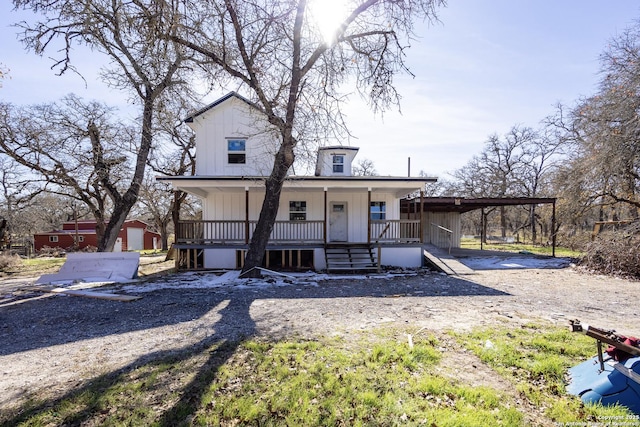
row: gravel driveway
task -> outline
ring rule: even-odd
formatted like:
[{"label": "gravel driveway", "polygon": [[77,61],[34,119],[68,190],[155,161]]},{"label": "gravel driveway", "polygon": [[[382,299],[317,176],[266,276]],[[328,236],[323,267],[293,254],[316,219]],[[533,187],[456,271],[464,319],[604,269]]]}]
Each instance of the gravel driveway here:
[{"label": "gravel driveway", "polygon": [[574,318],[595,326],[614,329],[623,334],[640,336],[639,283],[581,272],[572,266],[530,269],[515,267],[477,269],[474,275],[451,277],[426,270],[376,276],[340,276],[311,275],[286,278],[277,276],[260,281],[242,281],[209,273],[182,273],[127,285],[108,285],[115,292],[142,296],[138,301],[125,302],[29,292],[29,280],[0,282],[0,335],[0,410],[19,404],[36,391],[55,396],[101,374],[186,350],[202,348],[220,340],[234,340],[249,336],[281,337],[294,335],[307,337],[339,335],[347,337],[354,332],[390,325],[411,330],[424,328],[438,334],[448,330],[464,331],[501,322],[515,325],[531,321],[547,321],[562,325]]}]

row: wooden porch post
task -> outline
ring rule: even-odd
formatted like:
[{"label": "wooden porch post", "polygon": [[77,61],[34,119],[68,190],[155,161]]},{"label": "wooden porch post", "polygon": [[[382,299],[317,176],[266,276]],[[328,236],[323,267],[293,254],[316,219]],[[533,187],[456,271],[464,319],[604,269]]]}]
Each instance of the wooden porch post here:
[{"label": "wooden porch post", "polygon": [[420,192],[419,217],[420,222],[419,225],[419,230],[420,242],[424,244],[423,225],[423,212],[424,208],[423,204],[424,192],[422,189]]},{"label": "wooden porch post", "polygon": [[327,221],[328,199],[328,188],[324,186],[324,208],[323,229],[323,237],[324,243],[326,246],[327,242]]},{"label": "wooden porch post", "polygon": [[249,235],[250,231],[249,222],[249,187],[245,187],[245,244],[249,244]]},{"label": "wooden porch post", "polygon": [[366,210],[367,220],[367,243],[371,243],[371,197],[372,189],[368,187],[368,198]]}]

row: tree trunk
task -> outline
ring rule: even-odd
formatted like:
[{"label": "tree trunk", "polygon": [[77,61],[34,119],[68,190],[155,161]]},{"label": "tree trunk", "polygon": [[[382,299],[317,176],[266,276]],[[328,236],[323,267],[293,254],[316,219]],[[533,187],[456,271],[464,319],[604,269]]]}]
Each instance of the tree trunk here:
[{"label": "tree trunk", "polygon": [[[172,210],[171,210],[173,225],[174,223],[174,230],[175,240],[178,240],[180,213],[181,205],[181,201],[180,190],[174,190],[174,200],[172,204]],[[168,246],[168,241],[167,244]]]},{"label": "tree trunk", "polygon": [[532,243],[535,245],[537,238],[536,218],[535,211],[535,207],[533,204],[530,208],[530,218],[532,238]]},{"label": "tree trunk", "polygon": [[506,238],[507,223],[506,222],[506,211],[504,206],[500,206],[500,218],[501,232],[501,236],[503,239]]},{"label": "tree trunk", "polygon": [[483,212],[482,217],[482,222],[481,226],[482,228],[481,235],[481,239],[482,243],[486,244],[487,242],[487,218],[488,214],[487,212]]},{"label": "tree trunk", "polygon": [[257,224],[252,236],[241,274],[241,277],[252,278],[262,277],[260,271],[257,267],[261,267],[263,261],[266,248],[277,216],[283,184],[290,166],[293,164],[294,156],[293,149],[295,142],[293,138],[289,136],[288,141],[284,141],[275,157],[274,168],[271,174],[265,183],[265,196]]},{"label": "tree trunk", "polygon": [[164,251],[168,250],[168,226],[171,220],[168,215],[165,215],[161,218],[157,218],[154,222],[157,230],[160,235],[160,242],[161,246],[160,250]]},{"label": "tree trunk", "polygon": [[108,224],[107,224],[103,238],[98,241],[98,252],[112,252],[120,231],[131,209],[137,201],[144,176],[144,172],[151,147],[152,139],[152,135],[151,131],[152,127],[153,111],[153,98],[150,94],[144,100],[142,120],[141,142],[136,159],[136,166],[132,181],[127,191],[121,197],[116,188],[108,181],[108,176],[105,180],[105,186],[109,191],[114,202],[113,212]]}]

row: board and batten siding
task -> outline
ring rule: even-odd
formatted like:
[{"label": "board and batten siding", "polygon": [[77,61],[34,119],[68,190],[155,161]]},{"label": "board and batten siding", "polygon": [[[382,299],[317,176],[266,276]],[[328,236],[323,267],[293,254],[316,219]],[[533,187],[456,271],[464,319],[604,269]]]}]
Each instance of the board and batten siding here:
[{"label": "board and batten siding", "polygon": [[[329,190],[327,194],[327,208],[334,202],[341,202],[346,203],[348,216],[348,242],[366,242],[369,210],[368,201],[368,193],[364,191],[356,193]],[[203,202],[203,220],[244,220],[246,215],[245,199],[246,195],[244,190],[230,192],[213,192]],[[307,220],[324,220],[325,216],[324,207],[324,191],[283,191],[276,221],[289,221],[289,201],[307,201]],[[393,194],[387,193],[373,193],[370,201],[382,201],[386,203],[386,219],[395,220],[400,218],[399,204]],[[264,192],[258,192],[254,190],[249,192],[249,220],[254,221],[258,220],[264,197]],[[378,236],[371,236],[373,241]]]},{"label": "board and batten siding", "polygon": [[451,237],[451,247],[459,249],[461,240],[460,221],[460,214],[456,212],[424,212],[423,217],[423,222],[422,226],[424,242],[432,244],[439,247],[445,248],[449,248],[449,234],[438,228],[432,224],[438,225],[452,231]]},{"label": "board and batten siding", "polygon": [[[198,155],[198,161],[196,165],[196,175],[209,176],[268,176],[273,164],[273,157],[277,142],[272,135],[266,132],[269,126],[266,120],[262,119],[244,102],[236,98],[231,99],[197,116],[189,126],[196,132],[196,151]],[[245,153],[246,157],[246,164],[228,164],[227,139],[246,139]]]}]

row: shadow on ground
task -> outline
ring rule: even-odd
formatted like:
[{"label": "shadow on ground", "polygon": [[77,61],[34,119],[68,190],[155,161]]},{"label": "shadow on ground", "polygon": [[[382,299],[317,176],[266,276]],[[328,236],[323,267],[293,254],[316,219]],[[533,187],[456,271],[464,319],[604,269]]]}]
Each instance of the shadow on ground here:
[{"label": "shadow on ground", "polygon": [[362,298],[373,303],[379,298],[413,298],[424,300],[433,297],[473,296],[484,298],[488,296],[509,296],[506,293],[462,279],[442,278],[438,275],[429,274],[408,279],[404,277],[364,279],[360,276],[353,280],[328,281],[317,284],[301,284],[293,283],[283,286],[242,286],[211,289],[168,289],[145,293],[142,299],[128,303],[64,296],[39,299],[0,308],[0,337],[4,345],[0,346],[0,361],[2,356],[84,340],[186,322],[201,318],[217,306],[224,307],[217,312],[219,318],[210,327],[208,335],[199,341],[176,350],[152,351],[139,357],[124,367],[96,378],[55,399],[24,407],[12,415],[6,414],[0,421],[2,425],[18,425],[36,415],[50,410],[64,400],[80,396],[91,396],[83,400],[82,406],[69,417],[58,421],[63,425],[79,425],[96,420],[96,411],[104,410],[99,402],[125,374],[142,366],[152,366],[159,363],[179,363],[200,353],[208,355],[193,378],[177,394],[181,397],[163,411],[158,425],[169,426],[178,425],[199,408],[202,396],[215,378],[220,367],[226,363],[244,341],[256,335],[256,324],[250,313],[252,304],[260,300],[298,300],[337,299]]}]

